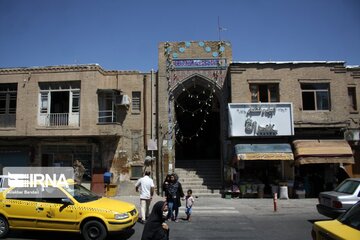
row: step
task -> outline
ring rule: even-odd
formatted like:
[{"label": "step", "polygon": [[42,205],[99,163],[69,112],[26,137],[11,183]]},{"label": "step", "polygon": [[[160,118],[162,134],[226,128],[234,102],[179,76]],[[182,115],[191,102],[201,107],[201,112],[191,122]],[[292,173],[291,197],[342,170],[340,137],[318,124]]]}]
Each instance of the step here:
[{"label": "step", "polygon": [[221,194],[221,191],[218,189],[210,190],[212,189],[192,189],[193,193],[194,196],[199,195],[203,194],[201,195],[208,194]]},{"label": "step", "polygon": [[221,197],[222,186],[221,179],[220,160],[187,160],[185,161],[181,161],[176,163],[175,171],[179,177],[179,181],[182,185],[185,193],[187,189],[192,189],[194,196],[201,197]]}]

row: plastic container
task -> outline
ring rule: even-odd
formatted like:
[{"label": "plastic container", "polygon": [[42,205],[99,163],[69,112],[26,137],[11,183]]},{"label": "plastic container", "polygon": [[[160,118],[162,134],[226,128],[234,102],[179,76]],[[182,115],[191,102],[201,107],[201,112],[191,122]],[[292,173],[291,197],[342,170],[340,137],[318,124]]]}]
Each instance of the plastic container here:
[{"label": "plastic container", "polygon": [[114,184],[109,184],[107,185],[106,186],[106,196],[109,197],[113,197],[117,195],[118,187],[118,185]]}]

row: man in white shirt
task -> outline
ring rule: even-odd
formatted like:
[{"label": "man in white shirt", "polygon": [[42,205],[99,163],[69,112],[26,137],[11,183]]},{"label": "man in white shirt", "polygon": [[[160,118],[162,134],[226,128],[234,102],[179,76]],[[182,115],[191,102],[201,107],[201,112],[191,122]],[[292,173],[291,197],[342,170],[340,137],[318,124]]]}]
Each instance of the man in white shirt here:
[{"label": "man in white shirt", "polygon": [[136,184],[135,188],[138,193],[140,190],[140,196],[141,216],[141,220],[138,220],[142,223],[145,223],[146,218],[149,214],[149,208],[154,192],[154,183],[152,179],[150,177],[150,171],[145,171],[145,176],[139,179]]}]

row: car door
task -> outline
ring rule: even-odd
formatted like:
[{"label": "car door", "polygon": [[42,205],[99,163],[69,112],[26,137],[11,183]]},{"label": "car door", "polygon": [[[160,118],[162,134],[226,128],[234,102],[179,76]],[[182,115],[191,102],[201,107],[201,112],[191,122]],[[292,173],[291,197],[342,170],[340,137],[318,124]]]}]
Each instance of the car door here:
[{"label": "car door", "polygon": [[41,215],[41,219],[38,220],[37,225],[38,228],[60,230],[66,230],[71,231],[76,229],[77,222],[76,221],[76,211],[75,207],[65,193],[61,191],[58,187],[49,186],[44,188],[44,193],[41,199],[42,201],[42,207],[44,212],[45,213]]},{"label": "car door", "polygon": [[25,191],[31,191],[31,188],[16,187],[5,193],[5,197],[1,204],[4,211],[11,227],[18,228],[34,228],[36,224],[36,220],[38,215],[38,210],[37,212],[38,205],[37,198],[27,195]]}]

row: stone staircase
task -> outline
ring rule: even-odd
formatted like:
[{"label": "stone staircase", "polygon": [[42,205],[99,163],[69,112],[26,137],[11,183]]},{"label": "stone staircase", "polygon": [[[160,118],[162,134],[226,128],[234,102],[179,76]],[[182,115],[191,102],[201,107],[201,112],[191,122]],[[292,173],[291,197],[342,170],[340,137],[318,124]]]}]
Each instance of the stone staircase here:
[{"label": "stone staircase", "polygon": [[222,187],[221,178],[220,159],[202,159],[200,160],[180,160],[176,162],[175,172],[179,177],[179,181],[182,185],[185,195],[188,189],[192,189],[194,197],[221,197],[221,191]]}]

